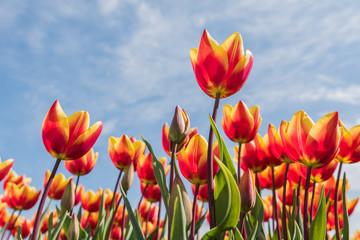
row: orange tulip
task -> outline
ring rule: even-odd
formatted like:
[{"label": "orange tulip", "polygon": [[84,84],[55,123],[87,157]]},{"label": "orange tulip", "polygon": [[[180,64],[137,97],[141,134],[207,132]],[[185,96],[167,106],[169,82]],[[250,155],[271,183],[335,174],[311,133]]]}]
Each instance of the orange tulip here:
[{"label": "orange tulip", "polygon": [[4,179],[4,183],[3,188],[6,189],[8,183],[10,183],[10,182],[18,185],[20,184],[24,185],[25,184],[29,184],[31,182],[31,178],[26,178],[24,174],[20,176],[17,175],[16,172],[15,172],[11,170],[5,177]]},{"label": "orange tulip", "polygon": [[[122,222],[123,214],[124,206],[123,204],[119,206],[117,212],[115,214],[114,220],[114,224],[121,227],[122,226]],[[124,217],[125,217],[124,221],[126,222],[128,213],[127,212],[125,207],[125,212]]]},{"label": "orange tulip", "polygon": [[264,208],[264,222],[265,222],[269,221],[270,217],[271,219],[273,215],[273,208],[272,199],[272,195],[267,195],[266,198],[263,198],[262,201]]},{"label": "orange tulip", "polygon": [[68,171],[74,175],[78,176],[82,176],[88,174],[94,167],[97,161],[98,157],[98,152],[94,153],[93,149],[90,150],[90,151],[80,158],[72,160],[73,161],[65,161],[64,163],[65,167]]},{"label": "orange tulip", "polygon": [[263,138],[258,134],[257,135],[255,139],[254,139],[258,157],[260,159],[264,162],[269,166],[272,167],[278,166],[283,163],[277,158],[273,155],[270,149],[270,146],[268,134],[266,133]]},{"label": "orange tulip", "polygon": [[4,202],[0,202],[0,227],[4,227],[7,222],[9,221],[10,217],[7,212],[6,207],[7,209],[7,204]]},{"label": "orange tulip", "polygon": [[100,187],[96,193],[95,194],[92,190],[88,190],[82,197],[82,205],[83,209],[89,212],[96,212],[99,210],[103,191]]},{"label": "orange tulip", "polygon": [[224,105],[223,110],[223,119],[221,123],[223,127],[225,133],[228,137],[230,139],[234,142],[241,143],[245,143],[253,140],[257,133],[261,123],[262,119],[259,112],[259,106],[256,105],[249,109],[247,108],[246,104],[240,101],[233,107],[230,105]]},{"label": "orange tulip", "polygon": [[93,147],[103,128],[103,124],[100,120],[89,128],[89,114],[85,111],[80,111],[73,114],[68,117],[66,115],[63,111],[57,99],[48,112],[44,120],[42,130],[42,138],[46,149],[55,159],[67,160],[78,159],[84,155]]},{"label": "orange tulip", "polygon": [[40,230],[43,234],[47,232],[48,230],[48,221],[51,213],[53,213],[53,226],[54,228],[56,224],[58,219],[57,211],[52,211],[54,212],[48,212],[47,216],[46,214],[42,222]]},{"label": "orange tulip", "polygon": [[[67,184],[72,178],[66,179],[64,175],[62,173],[58,173],[54,178],[49,189],[47,196],[52,199],[56,200],[60,200],[61,199],[64,192]],[[44,189],[49,179],[51,173],[48,169],[45,174],[44,185]]]},{"label": "orange tulip", "polygon": [[205,29],[202,36],[198,49],[194,48],[190,50],[190,58],[197,82],[202,90],[209,96],[215,98],[218,93],[220,98],[225,98],[239,91],[245,83],[252,67],[253,61],[253,56],[249,50],[246,51],[246,57],[244,54],[242,39],[239,33],[234,33],[220,45],[215,41]]},{"label": "orange tulip", "polygon": [[116,168],[120,170],[125,170],[133,161],[135,153],[135,150],[134,145],[130,138],[126,135],[122,135],[120,138],[110,137],[109,140],[109,145],[108,149],[109,155],[112,161]]},{"label": "orange tulip", "polygon": [[271,153],[278,159],[282,162],[285,163],[293,163],[293,161],[289,158],[284,149],[284,147],[279,133],[276,129],[274,125],[270,124],[269,125],[268,130],[268,134],[269,146]]},{"label": "orange tulip", "polygon": [[121,239],[122,232],[122,228],[118,226],[115,225],[115,227],[114,225],[111,231],[110,239],[113,240]]},{"label": "orange tulip", "polygon": [[279,200],[286,205],[292,206],[293,204],[294,195],[296,187],[292,182],[290,182],[286,185],[285,198],[284,200],[283,197],[283,187],[276,190],[276,193]]},{"label": "orange tulip", "polygon": [[84,212],[80,220],[80,224],[83,229],[86,229],[89,225],[92,230],[94,230],[95,229],[98,223],[99,216],[99,212],[95,211],[96,212],[92,212],[84,211]]},{"label": "orange tulip", "polygon": [[[335,229],[335,223],[334,208],[332,203],[331,207],[332,205],[330,212],[328,213],[327,224],[327,229],[328,231],[334,229]],[[348,216],[350,216],[355,208],[358,202],[359,198],[356,198],[346,203],[348,211]],[[343,202],[339,200],[338,204],[339,220],[340,228],[343,228]]]},{"label": "orange tulip", "polygon": [[319,121],[314,124],[310,117],[303,111],[297,111],[290,122],[282,121],[280,128],[280,132],[286,153],[294,162],[298,162],[303,165],[315,169],[320,168],[328,164],[332,160],[333,160],[338,150],[340,138],[338,113],[336,112],[330,113],[321,118]]},{"label": "orange tulip", "polygon": [[[265,170],[259,173],[258,174],[259,183],[262,188],[270,189],[274,189],[273,188],[272,176],[271,167],[267,167]],[[283,164],[278,167],[274,167],[275,188],[276,189],[278,189],[282,187],[285,180],[284,178],[285,174],[285,164]]]},{"label": "orange tulip", "polygon": [[18,229],[21,225],[21,237],[24,239],[30,235],[30,233],[32,226],[31,221],[25,218],[20,216],[17,220],[15,224],[13,229],[12,229],[11,233],[13,236],[17,236],[18,232]]},{"label": "orange tulip", "polygon": [[[188,145],[179,152],[177,156],[179,163],[180,170],[183,176],[189,181],[193,184],[198,184],[202,185],[207,183],[207,156],[208,144],[205,138],[198,134],[192,137]],[[215,160],[213,160],[214,172],[214,176],[218,170],[218,166]]]},{"label": "orange tulip", "polygon": [[137,164],[140,159],[144,154],[146,149],[146,146],[144,142],[140,140],[137,140],[133,137],[129,139],[132,141],[134,148],[135,151],[133,159],[134,171],[138,170],[137,169]]},{"label": "orange tulip", "polygon": [[158,207],[154,204],[152,204],[148,201],[142,201],[142,202],[140,205],[139,211],[142,222],[144,222],[148,219],[150,223],[156,224],[158,217]]},{"label": "orange tulip", "polygon": [[[143,194],[145,199],[150,202],[156,202],[160,201],[161,197],[161,192],[159,187],[157,184],[153,185],[148,185],[146,183],[140,182],[141,193]],[[144,194],[145,186],[146,188],[146,190]],[[147,188],[146,186],[147,185]]]},{"label": "orange tulip", "polygon": [[[203,202],[208,202],[208,189],[207,184],[203,184],[205,185],[200,185],[199,188],[198,192],[197,199]],[[195,194],[195,190],[196,186],[195,184],[190,185],[192,186],[192,190],[193,194]]]},{"label": "orange tulip", "polygon": [[354,238],[351,238],[351,240],[360,240],[360,230],[357,230],[354,235]]},{"label": "orange tulip", "polygon": [[[247,169],[251,169],[254,173],[258,173],[263,171],[267,166],[267,164],[264,160],[264,158],[259,158],[257,152],[257,147],[255,143],[255,141],[252,141],[247,143],[243,144],[241,154],[241,168],[245,170]],[[238,161],[238,152],[239,146],[235,146],[234,148],[235,156],[233,159],[237,164]],[[258,138],[261,136],[259,135],[258,135],[254,138]]]},{"label": "orange tulip", "polygon": [[[108,189],[107,188],[104,192],[104,197],[105,209],[108,209],[111,205],[113,197],[114,194],[112,190]],[[120,193],[118,192],[116,192],[115,205],[116,207],[116,205],[120,199]]]},{"label": "orange tulip", "polygon": [[[148,153],[146,156],[142,156],[139,161],[138,164],[137,170],[137,174],[141,182],[143,182],[152,185],[156,184],[156,181],[153,169],[153,161],[151,153]],[[162,157],[158,159],[163,166],[165,170],[166,173],[167,171],[165,168],[167,159],[164,157]]]},{"label": "orange tulip", "polygon": [[247,169],[242,176],[238,185],[239,190],[241,198],[241,212],[246,213],[250,211],[250,210],[254,208],[256,200],[256,193],[255,180],[253,172],[249,169]]},{"label": "orange tulip", "polygon": [[11,168],[12,168],[14,160],[13,159],[9,159],[4,162],[1,162],[1,157],[0,160],[0,181],[4,179],[7,174],[9,173]]},{"label": "orange tulip", "polygon": [[339,146],[339,151],[335,159],[340,162],[345,163],[355,163],[360,161],[360,125],[358,125],[354,127],[349,130],[346,129],[344,125],[341,124],[340,130],[342,134],[342,135]]},{"label": "orange tulip", "polygon": [[27,210],[31,208],[35,205],[39,198],[41,191],[42,190],[36,191],[34,187],[30,187],[27,185],[17,185],[13,183],[8,183],[6,190],[5,188],[5,193],[4,197],[9,207],[15,210]]}]

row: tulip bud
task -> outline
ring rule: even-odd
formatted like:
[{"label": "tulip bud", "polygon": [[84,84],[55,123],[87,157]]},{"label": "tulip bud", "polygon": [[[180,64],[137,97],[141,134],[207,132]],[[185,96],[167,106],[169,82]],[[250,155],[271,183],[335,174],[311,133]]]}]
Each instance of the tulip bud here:
[{"label": "tulip bud", "polygon": [[130,164],[126,170],[126,171],[121,181],[121,185],[123,189],[125,192],[129,190],[133,182],[134,176],[134,165],[132,164]]},{"label": "tulip bud", "polygon": [[240,192],[241,200],[241,212],[246,213],[250,211],[250,210],[254,208],[256,200],[256,190],[255,185],[254,176],[253,172],[249,169],[247,169],[242,176],[238,187]]},{"label": "tulip bud", "polygon": [[63,195],[61,199],[61,210],[63,214],[65,211],[69,211],[74,207],[75,201],[75,188],[72,177],[68,182]]},{"label": "tulip bud", "polygon": [[76,240],[78,240],[79,236],[79,224],[78,219],[75,213],[72,216],[71,221],[69,225],[68,231],[67,234],[67,239]]},{"label": "tulip bud", "polygon": [[188,196],[184,185],[179,175],[176,175],[170,196],[169,205],[169,218],[172,222],[174,209],[175,200],[178,196],[177,186],[179,186],[184,207],[186,218],[186,223],[187,227],[191,222],[192,218],[192,208],[190,200]]},{"label": "tulip bud", "polygon": [[169,139],[175,143],[180,144],[188,137],[190,128],[190,121],[185,111],[178,106],[176,106],[175,111],[169,131]]}]

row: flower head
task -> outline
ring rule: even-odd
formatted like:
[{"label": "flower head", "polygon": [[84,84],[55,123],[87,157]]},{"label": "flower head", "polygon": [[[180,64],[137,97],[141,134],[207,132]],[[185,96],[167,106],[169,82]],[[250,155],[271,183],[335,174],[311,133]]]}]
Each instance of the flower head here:
[{"label": "flower head", "polygon": [[42,190],[36,191],[34,187],[31,187],[27,185],[20,184],[18,185],[13,183],[9,183],[6,188],[4,198],[7,203],[9,207],[15,210],[27,210],[31,208],[35,205],[39,198],[41,191]]},{"label": "flower head", "polygon": [[98,152],[94,153],[93,149],[90,150],[90,151],[80,158],[79,159],[75,159],[71,161],[65,161],[64,163],[65,167],[68,171],[74,175],[78,176],[82,176],[88,174],[94,167],[97,161],[98,157]]},{"label": "flower head", "polygon": [[239,91],[245,83],[251,70],[253,63],[253,56],[249,50],[246,51],[246,55],[245,57],[243,46],[242,39],[239,33],[234,33],[220,45],[215,41],[205,29],[202,36],[198,49],[194,48],[190,50],[190,58],[197,82],[202,90],[210,97],[215,98],[218,93],[221,98],[225,98]]},{"label": "flower head", "polygon": [[134,145],[130,138],[126,135],[122,135],[120,138],[110,137],[109,140],[108,152],[111,159],[116,168],[120,170],[124,170],[132,163],[134,159],[135,151]]},{"label": "flower head", "polygon": [[89,128],[89,121],[90,123],[89,114],[85,111],[80,111],[73,114],[68,117],[66,115],[63,111],[57,99],[48,112],[44,120],[42,128],[42,138],[46,149],[55,159],[70,160],[79,158],[84,155],[93,147],[103,128],[103,124],[100,120]]}]

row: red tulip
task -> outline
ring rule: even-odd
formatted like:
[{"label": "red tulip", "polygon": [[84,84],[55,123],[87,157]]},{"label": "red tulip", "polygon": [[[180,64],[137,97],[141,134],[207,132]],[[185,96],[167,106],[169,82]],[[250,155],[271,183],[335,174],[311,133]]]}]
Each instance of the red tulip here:
[{"label": "red tulip", "polygon": [[[148,184],[153,185],[157,183],[155,177],[153,167],[153,162],[152,155],[153,154],[149,153],[145,156],[142,156],[139,161],[138,164],[137,170],[137,174],[141,182],[143,182]],[[163,166],[165,170],[165,174],[168,170],[169,169],[165,169],[167,159],[164,157],[162,157],[158,159]]]},{"label": "red tulip", "polygon": [[83,209],[89,212],[97,212],[99,209],[103,192],[103,191],[100,187],[96,193],[95,194],[92,190],[88,190],[82,197],[82,205]]},{"label": "red tulip", "polygon": [[[267,164],[264,160],[264,158],[259,158],[257,152],[257,147],[254,141],[250,141],[252,142],[245,143],[242,148],[241,155],[241,168],[245,170],[247,169],[251,169],[254,173],[262,172],[267,166]],[[238,158],[238,150],[239,146],[235,146],[234,149],[235,155],[234,160],[237,164]],[[258,138],[261,136],[259,135],[258,135],[254,138]]]},{"label": "red tulip", "polygon": [[98,153],[93,154],[95,153],[94,152],[92,148],[90,151],[80,158],[70,161],[65,161],[64,163],[65,167],[68,171],[74,175],[78,176],[82,176],[88,174],[94,167],[97,161],[98,157]]},{"label": "red tulip", "polygon": [[99,121],[89,128],[89,114],[85,111],[79,111],[67,117],[63,111],[58,101],[56,100],[48,112],[44,120],[42,130],[42,138],[46,149],[54,158],[64,160],[70,160],[79,158],[86,154],[94,145],[101,132],[103,127],[103,122]]},{"label": "red tulip", "polygon": [[111,137],[109,139],[109,144],[108,149],[109,155],[112,161],[116,168],[120,170],[125,170],[129,165],[133,163],[135,152],[135,148],[133,143],[127,135],[124,135],[119,138]]},{"label": "red tulip", "polygon": [[227,97],[239,91],[245,83],[251,70],[253,62],[253,56],[249,50],[246,51],[246,56],[245,56],[241,37],[239,33],[234,33],[220,45],[215,41],[205,29],[202,36],[198,49],[194,48],[190,50],[190,58],[197,82],[202,90],[210,97],[215,98],[218,93],[221,99]]},{"label": "red tulip", "polygon": [[41,191],[36,191],[34,187],[31,187],[27,185],[17,185],[13,183],[9,183],[6,188],[4,198],[7,203],[9,207],[15,210],[27,210],[31,208],[35,205],[39,198]]},{"label": "red tulip", "polygon": [[4,179],[7,174],[9,173],[13,165],[14,160],[13,159],[9,159],[4,162],[1,162],[1,157],[0,159],[0,181]]},{"label": "red tulip", "polygon": [[[65,179],[65,177],[62,173],[58,173],[54,178],[50,186],[47,196],[52,199],[56,200],[60,200],[61,199],[67,185],[68,181],[73,178]],[[50,177],[50,172],[48,169],[45,174],[44,185],[44,189]]]},{"label": "red tulip", "polygon": [[341,124],[340,130],[342,134],[342,135],[339,146],[339,151],[335,159],[340,162],[345,163],[355,163],[360,161],[360,125],[358,125],[354,127],[349,130],[346,129],[344,125]]}]

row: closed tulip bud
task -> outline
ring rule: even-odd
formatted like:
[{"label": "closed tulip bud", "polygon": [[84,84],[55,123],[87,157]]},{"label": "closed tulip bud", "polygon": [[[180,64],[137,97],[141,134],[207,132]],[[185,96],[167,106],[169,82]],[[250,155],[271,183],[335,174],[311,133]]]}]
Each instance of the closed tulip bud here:
[{"label": "closed tulip bud", "polygon": [[130,164],[128,168],[127,168],[125,173],[121,181],[121,185],[123,189],[125,192],[129,190],[133,182],[134,176],[134,165],[132,164]]},{"label": "closed tulip bud", "polygon": [[178,196],[177,186],[179,186],[183,203],[186,217],[186,223],[187,227],[191,222],[192,218],[192,208],[190,200],[188,196],[184,185],[179,175],[176,175],[170,196],[169,207],[169,218],[171,222],[173,218],[175,199],[180,196]]},{"label": "closed tulip bud", "polygon": [[61,199],[61,210],[64,214],[65,211],[69,211],[74,207],[75,203],[75,188],[72,177],[68,182],[63,195]]},{"label": "closed tulip bud", "polygon": [[78,240],[79,236],[79,224],[78,219],[75,213],[72,216],[71,221],[69,225],[68,231],[67,234],[67,239],[76,240]]},{"label": "closed tulip bud", "polygon": [[178,106],[176,106],[175,111],[169,131],[169,138],[175,143],[180,144],[188,137],[190,128],[190,121],[185,111]]},{"label": "closed tulip bud", "polygon": [[239,187],[240,194],[241,198],[241,212],[246,213],[253,209],[255,205],[256,199],[256,191],[254,178],[254,174],[248,169],[247,169],[242,176],[240,180]]}]

